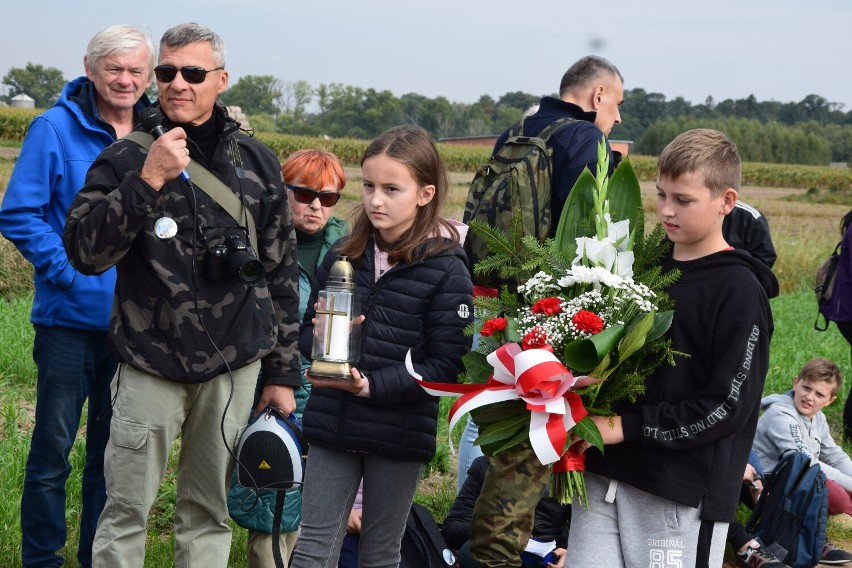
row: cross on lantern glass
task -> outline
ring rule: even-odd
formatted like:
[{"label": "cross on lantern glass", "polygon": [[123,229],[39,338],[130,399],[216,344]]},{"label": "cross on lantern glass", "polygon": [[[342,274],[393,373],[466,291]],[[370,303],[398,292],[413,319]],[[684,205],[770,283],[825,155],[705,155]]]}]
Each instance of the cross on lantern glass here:
[{"label": "cross on lantern glass", "polygon": [[351,379],[351,368],[360,360],[361,342],[361,325],[354,320],[360,315],[360,307],[356,301],[354,271],[351,264],[344,255],[333,264],[326,281],[326,287],[318,292],[312,351],[312,363],[307,375],[319,377],[343,379]]}]

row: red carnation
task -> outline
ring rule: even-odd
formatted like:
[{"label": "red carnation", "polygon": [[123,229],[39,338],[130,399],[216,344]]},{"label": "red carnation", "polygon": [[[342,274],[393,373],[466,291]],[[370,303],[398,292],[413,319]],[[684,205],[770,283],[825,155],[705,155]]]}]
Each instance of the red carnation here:
[{"label": "red carnation", "polygon": [[522,343],[522,347],[524,350],[535,349],[546,349],[552,352],[552,348],[547,343],[548,335],[541,327],[536,326],[523,337]]},{"label": "red carnation", "polygon": [[483,336],[492,336],[496,332],[501,331],[505,329],[507,325],[507,320],[501,316],[497,318],[493,318],[486,321],[480,333]]},{"label": "red carnation", "polygon": [[572,317],[572,323],[577,331],[589,333],[593,335],[601,332],[604,327],[604,321],[595,313],[588,310],[580,310]]},{"label": "red carnation", "polygon": [[531,308],[532,313],[537,314],[544,314],[550,316],[558,314],[562,312],[561,299],[557,297],[547,297],[549,298],[544,298],[536,302]]}]

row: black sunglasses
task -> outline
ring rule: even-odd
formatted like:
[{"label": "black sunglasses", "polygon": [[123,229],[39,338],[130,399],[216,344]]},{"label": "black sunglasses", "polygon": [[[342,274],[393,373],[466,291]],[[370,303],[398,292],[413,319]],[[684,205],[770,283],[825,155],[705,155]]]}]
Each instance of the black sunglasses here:
[{"label": "black sunglasses", "polygon": [[159,65],[154,68],[155,75],[158,81],[166,83],[172,82],[175,78],[178,70],[180,71],[183,78],[186,82],[193,84],[199,84],[205,81],[207,73],[218,70],[223,70],[224,66],[208,70],[202,67],[196,66],[186,66],[179,68],[172,65]]},{"label": "black sunglasses", "polygon": [[328,191],[317,191],[310,188],[286,184],[287,188],[292,191],[296,201],[303,204],[309,204],[318,198],[322,207],[333,207],[339,200],[341,195],[340,192]]}]

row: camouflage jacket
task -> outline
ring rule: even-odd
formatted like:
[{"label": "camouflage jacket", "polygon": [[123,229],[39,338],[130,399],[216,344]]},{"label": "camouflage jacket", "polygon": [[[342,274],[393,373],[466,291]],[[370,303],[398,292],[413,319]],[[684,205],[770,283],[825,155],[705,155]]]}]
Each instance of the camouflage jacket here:
[{"label": "camouflage jacket", "polygon": [[[257,256],[265,267],[265,279],[257,286],[247,286],[234,277],[208,279],[202,269],[209,246],[223,243],[222,230],[238,224],[204,192],[178,178],[165,184],[158,193],[139,177],[147,152],[132,141],[120,140],[106,149],[91,166],[85,184],[70,207],[63,240],[71,263],[83,274],[99,274],[116,265],[117,279],[110,323],[110,339],[119,359],[137,369],[183,383],[200,383],[226,371],[223,357],[233,371],[261,358],[266,383],[300,386],[300,361],[297,349],[298,327],[298,277],[294,229],[276,155],[261,143],[239,131],[239,125],[218,105],[215,113],[220,139],[209,164],[193,139],[188,141],[192,157],[241,197],[255,219],[258,247]],[[178,234],[166,239],[156,236],[154,223],[165,217],[175,220]],[[236,147],[240,157],[232,156]]]}]

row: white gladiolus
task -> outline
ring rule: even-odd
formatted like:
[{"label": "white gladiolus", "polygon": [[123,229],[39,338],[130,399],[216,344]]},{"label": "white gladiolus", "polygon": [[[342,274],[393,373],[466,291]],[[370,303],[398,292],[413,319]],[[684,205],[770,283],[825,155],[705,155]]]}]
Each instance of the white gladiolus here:
[{"label": "white gladiolus", "polygon": [[618,252],[616,262],[614,269],[614,272],[619,276],[626,279],[631,279],[633,276],[633,271],[634,255],[633,251],[626,251],[622,252]]},{"label": "white gladiolus", "polygon": [[581,264],[584,258],[588,260],[591,264],[603,267],[609,270],[613,267],[618,252],[612,242],[607,239],[603,240],[587,237],[576,237],[577,249],[577,255],[572,264]]},{"label": "white gladiolus", "polygon": [[629,220],[624,220],[613,223],[609,214],[605,214],[605,218],[607,225],[607,235],[606,240],[611,240],[615,245],[618,251],[622,252],[626,251],[629,238]]}]

